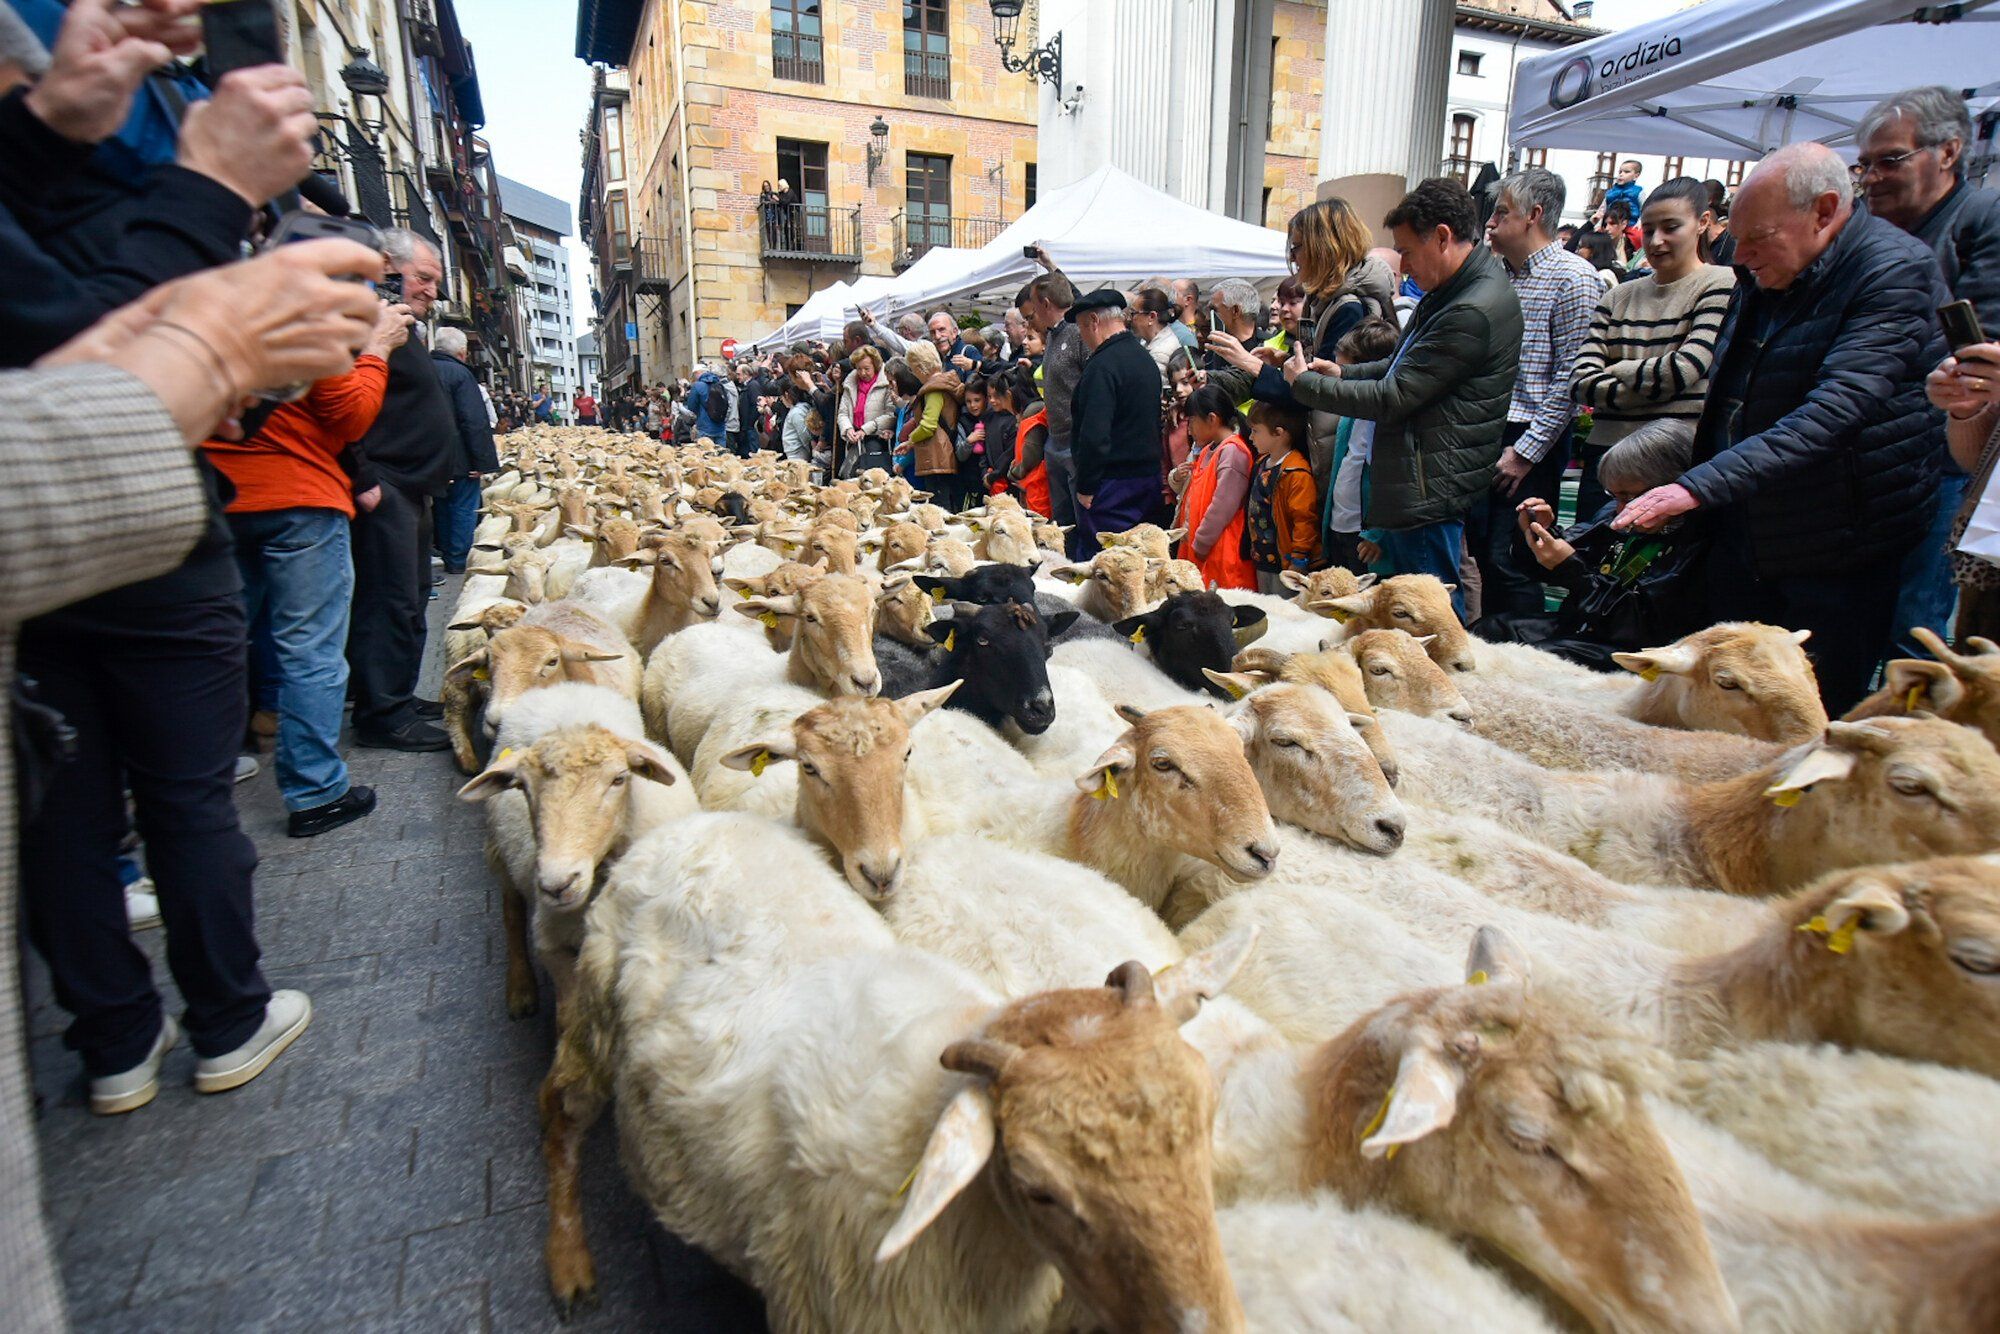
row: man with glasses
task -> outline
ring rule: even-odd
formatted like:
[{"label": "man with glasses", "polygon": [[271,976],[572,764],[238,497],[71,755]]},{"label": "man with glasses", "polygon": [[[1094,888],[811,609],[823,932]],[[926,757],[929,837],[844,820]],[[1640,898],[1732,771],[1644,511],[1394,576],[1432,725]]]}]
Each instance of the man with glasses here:
[{"label": "man with glasses", "polygon": [[[2000,335],[2000,194],[1972,188],[1962,180],[1964,153],[1972,140],[1970,115],[1958,91],[1937,85],[1897,92],[1871,108],[1858,123],[1856,177],[1869,211],[1916,237],[1934,251],[1953,298],[1971,301],[1988,336]],[[1909,632],[1923,625],[1942,635],[1951,619],[1953,596],[1949,557],[1951,527],[1969,480],[1946,456],[1938,489],[1938,503],[1930,531],[1907,560],[1894,623],[1893,656],[1928,657]]]}]

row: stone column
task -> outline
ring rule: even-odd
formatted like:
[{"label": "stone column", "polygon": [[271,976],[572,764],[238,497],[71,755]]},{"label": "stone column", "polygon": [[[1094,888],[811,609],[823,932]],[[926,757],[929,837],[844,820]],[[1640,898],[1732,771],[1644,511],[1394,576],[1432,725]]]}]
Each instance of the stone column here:
[{"label": "stone column", "polygon": [[1444,117],[1455,8],[1450,0],[1328,0],[1318,195],[1345,197],[1381,235],[1380,219],[1412,184],[1438,173],[1444,154]]}]

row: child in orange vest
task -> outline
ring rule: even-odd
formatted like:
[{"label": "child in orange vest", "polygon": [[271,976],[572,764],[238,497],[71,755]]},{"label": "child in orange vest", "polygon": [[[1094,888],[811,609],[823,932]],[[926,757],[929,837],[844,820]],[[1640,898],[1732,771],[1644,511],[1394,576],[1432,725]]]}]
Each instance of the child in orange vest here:
[{"label": "child in orange vest", "polygon": [[1254,459],[1240,432],[1241,420],[1234,402],[1219,387],[1203,385],[1188,400],[1186,416],[1192,453],[1169,475],[1169,482],[1183,497],[1176,525],[1188,530],[1178,555],[1199,567],[1209,587],[1255,590],[1255,570],[1244,553],[1245,503]]},{"label": "child in orange vest", "polygon": [[1279,577],[1285,569],[1305,574],[1318,563],[1320,552],[1317,486],[1304,450],[1308,420],[1304,412],[1288,404],[1257,402],[1251,410],[1251,441],[1259,459],[1252,476],[1246,503],[1246,540],[1259,592],[1283,596],[1286,592]]}]

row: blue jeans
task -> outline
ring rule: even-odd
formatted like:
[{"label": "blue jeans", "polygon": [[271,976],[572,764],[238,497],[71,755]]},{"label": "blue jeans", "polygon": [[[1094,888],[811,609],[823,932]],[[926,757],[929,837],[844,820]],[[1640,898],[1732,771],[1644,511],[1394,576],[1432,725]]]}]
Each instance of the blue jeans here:
[{"label": "blue jeans", "polygon": [[349,775],[338,746],[348,675],[345,652],[354,582],[348,517],[335,510],[302,508],[228,515],[244,582],[248,620],[267,624],[278,682],[279,727],[274,751],[277,782],[289,810],[305,810],[337,800],[349,790]]},{"label": "blue jeans", "polygon": [[447,569],[457,573],[463,571],[467,563],[477,522],[481,496],[481,485],[467,477],[459,477],[449,483],[446,495],[433,501],[436,538],[439,553]]},{"label": "blue jeans", "polygon": [[1949,630],[1956,593],[1949,564],[1950,530],[1971,478],[1949,466],[1939,480],[1932,522],[1924,537],[1907,555],[1901,565],[1901,583],[1895,609],[1889,653],[1892,657],[1927,658],[1931,655],[1916,642],[1910,632],[1916,626],[1928,627],[1949,643]]},{"label": "blue jeans", "polygon": [[1451,596],[1454,610],[1462,622],[1465,618],[1465,606],[1458,584],[1463,546],[1463,519],[1453,519],[1402,530],[1383,531],[1379,537],[1384,561],[1396,574],[1429,574],[1454,587]]}]

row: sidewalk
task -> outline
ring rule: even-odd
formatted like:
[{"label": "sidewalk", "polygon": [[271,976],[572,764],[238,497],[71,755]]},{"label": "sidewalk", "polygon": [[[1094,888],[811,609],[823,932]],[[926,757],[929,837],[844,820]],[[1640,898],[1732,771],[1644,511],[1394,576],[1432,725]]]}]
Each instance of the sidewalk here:
[{"label": "sidewalk", "polygon": [[[536,1019],[513,1022],[504,1013],[500,899],[483,859],[482,814],[452,796],[462,779],[448,756],[353,750],[353,779],[376,787],[380,806],[368,819],[314,840],[288,840],[270,768],[238,789],[239,808],[263,858],[257,874],[258,931],[271,984],[306,989],[315,1005],[312,1026],[267,1074],[237,1092],[200,1098],[189,1087],[194,1057],[184,1041],[168,1059],[158,1100],[130,1116],[97,1119],[87,1112],[80,1068],[60,1043],[65,1017],[49,999],[46,975],[29,953],[30,1036],[49,1211],[77,1331],[480,1331],[762,1330],[760,1303],[710,1262],[667,1237],[625,1185],[608,1116],[586,1150],[585,1213],[601,1282],[602,1309],[559,1327],[543,1281],[544,1192],[535,1096],[552,1044],[550,997]],[[181,1009],[162,960],[163,932],[141,934],[172,1013]],[[455,579],[432,605],[433,633],[455,599]],[[424,692],[434,698],[438,664],[430,663]]]}]

